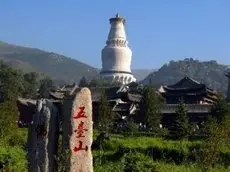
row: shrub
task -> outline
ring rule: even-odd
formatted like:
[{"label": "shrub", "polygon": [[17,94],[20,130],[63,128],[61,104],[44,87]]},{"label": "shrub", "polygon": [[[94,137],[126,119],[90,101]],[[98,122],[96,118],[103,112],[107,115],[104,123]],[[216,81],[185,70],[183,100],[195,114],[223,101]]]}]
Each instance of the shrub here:
[{"label": "shrub", "polygon": [[27,171],[26,156],[26,154],[23,149],[16,147],[0,147],[0,171],[10,171],[14,172],[23,171]]},{"label": "shrub", "polygon": [[132,121],[128,122],[127,126],[127,130],[126,128],[127,132],[130,132],[133,136],[133,134],[138,132],[138,125],[136,124]]},{"label": "shrub", "polygon": [[132,171],[139,172],[157,172],[156,167],[153,163],[153,161],[147,157],[142,154],[134,152],[135,153],[132,152],[125,154],[123,158],[124,168],[124,172],[134,172]]},{"label": "shrub", "polygon": [[12,133],[13,134],[7,136],[6,138],[6,142],[7,142],[9,146],[18,146],[22,148],[25,148],[26,146],[27,135],[26,131],[19,131]]}]

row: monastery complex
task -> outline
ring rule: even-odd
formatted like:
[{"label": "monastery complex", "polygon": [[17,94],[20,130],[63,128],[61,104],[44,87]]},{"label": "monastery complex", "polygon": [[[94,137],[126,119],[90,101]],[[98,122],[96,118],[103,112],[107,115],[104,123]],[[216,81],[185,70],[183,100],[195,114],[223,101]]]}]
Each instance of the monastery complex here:
[{"label": "monastery complex", "polygon": [[[106,87],[107,88],[89,87],[92,95],[93,119],[97,117],[98,107],[102,91],[105,90],[108,100],[113,112],[120,115],[120,116],[127,117],[131,115],[137,119],[142,114],[139,114],[140,108],[140,102],[142,98],[141,90],[144,88],[137,82],[131,71],[132,53],[131,49],[129,48],[125,30],[125,19],[121,17],[117,14],[114,18],[110,18],[110,23],[111,25],[106,44],[101,53],[102,67],[100,74],[101,77],[115,83],[120,83],[120,86]],[[164,105],[161,109],[161,113],[163,114],[163,124],[165,127],[169,127],[172,119],[181,100],[188,106],[188,114],[191,121],[198,123],[200,123],[208,118],[208,114],[210,114],[212,106],[217,100],[218,95],[216,91],[209,88],[204,84],[197,81],[189,77],[186,76],[176,83],[171,85],[162,85],[160,88],[156,89],[156,93],[160,95],[164,100]],[[21,99],[17,102],[20,113],[19,122],[22,127],[27,126],[32,120],[32,115],[34,112],[35,104],[35,100],[30,101]],[[60,108],[62,105],[62,101],[69,92],[74,88],[75,89],[79,85],[70,85],[59,88],[55,91],[50,92],[50,99]],[[230,73],[225,73],[229,80],[227,98],[230,102]]]}]

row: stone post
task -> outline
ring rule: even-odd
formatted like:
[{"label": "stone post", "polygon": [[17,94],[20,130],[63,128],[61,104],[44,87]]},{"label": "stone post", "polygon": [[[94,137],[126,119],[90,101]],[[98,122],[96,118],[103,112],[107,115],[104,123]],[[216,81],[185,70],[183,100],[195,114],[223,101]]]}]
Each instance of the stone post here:
[{"label": "stone post", "polygon": [[36,112],[33,116],[33,120],[28,129],[28,149],[29,171],[31,172],[52,172],[56,171],[55,156],[57,150],[58,132],[58,120],[57,122],[58,113],[57,109],[53,103],[50,101],[45,99],[43,100],[38,100],[37,102],[36,109],[37,107]]},{"label": "stone post", "polygon": [[90,90],[87,88],[79,88],[74,91],[64,100],[63,107],[64,120],[63,123],[63,133],[64,147],[69,150],[70,154],[68,160],[69,172],[92,172],[93,170],[91,147],[93,139],[92,105],[91,94]]}]

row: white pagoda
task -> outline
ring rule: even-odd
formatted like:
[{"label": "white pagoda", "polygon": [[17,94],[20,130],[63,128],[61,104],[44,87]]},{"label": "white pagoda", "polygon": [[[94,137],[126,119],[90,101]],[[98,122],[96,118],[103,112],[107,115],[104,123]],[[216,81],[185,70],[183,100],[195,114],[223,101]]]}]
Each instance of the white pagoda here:
[{"label": "white pagoda", "polygon": [[102,69],[100,73],[100,76],[108,79],[112,81],[110,82],[118,82],[123,84],[127,84],[133,82],[137,81],[136,80],[132,74],[131,70],[131,66],[132,52],[128,46],[128,42],[126,38],[125,27],[124,28],[125,20],[125,19],[121,17],[117,14],[114,18],[110,18],[110,22],[111,26],[107,41],[106,40],[106,45],[102,50],[101,54],[102,62]]}]

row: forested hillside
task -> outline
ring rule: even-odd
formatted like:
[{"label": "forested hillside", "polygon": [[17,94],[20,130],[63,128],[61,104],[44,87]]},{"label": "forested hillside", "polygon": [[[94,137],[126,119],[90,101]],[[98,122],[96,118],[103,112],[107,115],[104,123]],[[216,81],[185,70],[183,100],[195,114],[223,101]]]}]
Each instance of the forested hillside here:
[{"label": "forested hillside", "polygon": [[155,86],[158,86],[168,84],[174,84],[185,76],[188,76],[202,83],[204,83],[209,87],[216,90],[221,92],[226,93],[227,89],[227,79],[224,74],[228,69],[228,66],[226,65],[219,64],[215,61],[204,61],[202,62],[198,60],[195,60],[191,58],[187,58],[187,59],[176,61],[171,61],[167,64],[163,65],[158,71],[153,72],[149,75],[142,81],[144,84],[148,84],[150,79]]},{"label": "forested hillside", "polygon": [[23,70],[23,72],[32,72],[32,71],[45,73],[50,76],[54,80],[59,83],[68,82],[66,83],[78,82],[82,76],[87,76],[89,79],[96,75],[98,71],[97,69],[73,59],[54,53],[50,52],[46,52],[38,49],[19,46],[14,45],[5,43],[0,41],[0,59],[9,64],[13,67]]}]

